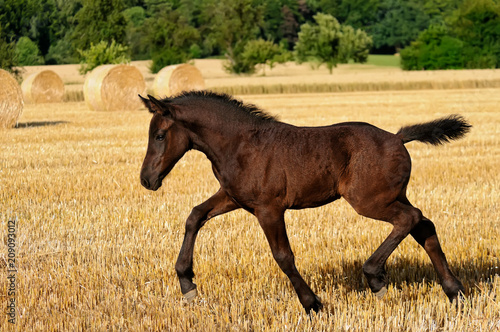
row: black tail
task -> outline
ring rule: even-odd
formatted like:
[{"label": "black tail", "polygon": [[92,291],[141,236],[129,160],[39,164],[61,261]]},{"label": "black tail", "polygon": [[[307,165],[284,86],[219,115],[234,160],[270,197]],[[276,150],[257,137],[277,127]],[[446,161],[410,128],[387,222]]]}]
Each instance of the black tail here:
[{"label": "black tail", "polygon": [[460,115],[455,114],[444,118],[439,119],[426,123],[407,126],[402,127],[396,134],[402,139],[403,143],[407,143],[415,140],[434,145],[438,145],[446,143],[452,140],[459,139],[469,132],[472,126]]}]

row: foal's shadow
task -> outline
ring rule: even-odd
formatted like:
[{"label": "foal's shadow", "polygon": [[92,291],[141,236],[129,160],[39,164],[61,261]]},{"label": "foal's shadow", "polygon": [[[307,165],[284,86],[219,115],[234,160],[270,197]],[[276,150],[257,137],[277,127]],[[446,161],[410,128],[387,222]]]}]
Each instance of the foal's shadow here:
[{"label": "foal's shadow", "polygon": [[43,127],[46,126],[54,126],[56,125],[70,123],[67,121],[35,121],[31,122],[27,122],[19,123],[15,126],[16,129],[21,128]]},{"label": "foal's shadow", "polygon": [[[422,285],[429,282],[439,282],[436,272],[430,262],[417,262],[402,258],[396,259],[389,259],[385,267],[388,285],[400,289],[409,285],[409,284]],[[342,264],[342,269],[338,271],[326,268],[319,268],[320,275],[332,275],[332,278],[322,278],[317,281],[317,293],[323,289],[343,288],[350,292],[370,292],[368,284],[362,270],[363,261],[357,260],[355,261],[349,261]],[[469,260],[457,265],[450,264],[450,267],[453,272],[462,282],[466,290],[466,294],[470,294],[472,289],[480,282],[491,283],[495,276],[500,275],[500,262],[489,261],[479,262],[476,260]],[[443,291],[443,298],[447,298]]]}]

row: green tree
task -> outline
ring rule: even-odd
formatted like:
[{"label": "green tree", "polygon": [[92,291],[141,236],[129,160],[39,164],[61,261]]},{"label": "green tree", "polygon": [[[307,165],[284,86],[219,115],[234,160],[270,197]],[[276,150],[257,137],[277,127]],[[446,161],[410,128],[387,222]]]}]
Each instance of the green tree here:
[{"label": "green tree", "polygon": [[74,16],[76,25],[72,35],[74,48],[84,50],[90,48],[91,44],[96,44],[103,40],[114,40],[119,44],[125,43],[125,32],[126,22],[123,13],[125,5],[123,0],[82,0],[83,5]]},{"label": "green tree", "polygon": [[72,41],[70,37],[72,32],[68,32],[63,38],[54,42],[50,47],[48,52],[45,57],[46,60],[46,64],[70,64],[79,63],[73,47]]},{"label": "green tree", "polygon": [[355,29],[348,25],[341,25],[341,36],[339,46],[339,55],[340,63],[346,63],[351,59],[355,62],[360,63],[364,63],[367,61],[369,53],[373,43],[372,38],[366,34],[367,33],[360,29]]},{"label": "green tree", "polygon": [[432,25],[428,29],[421,33],[416,41],[401,51],[401,65],[404,70],[425,70],[448,69],[459,69],[464,67],[465,61],[463,57],[463,42],[456,38],[450,36],[447,28],[443,25]]},{"label": "green tree", "polygon": [[341,24],[349,25],[355,28],[365,28],[372,25],[377,19],[376,15],[382,0],[316,0],[310,2],[310,6],[317,12],[321,12],[325,14],[329,14],[337,18]]},{"label": "green tree", "polygon": [[18,79],[20,79],[20,70],[17,68],[19,64],[15,52],[15,42],[8,42],[6,38],[3,34],[2,27],[0,23],[0,69],[6,70],[10,72]]},{"label": "green tree", "polygon": [[56,4],[56,13],[58,14],[53,16],[50,23],[50,38],[51,42],[48,51],[45,55],[45,60],[46,64],[61,64],[78,63],[78,54],[73,44],[74,42],[74,32],[76,23],[75,18],[76,13],[80,10],[82,6],[80,0],[55,0]]},{"label": "green tree", "polygon": [[416,40],[420,32],[424,30],[429,26],[430,18],[425,12],[421,0],[383,0],[377,13],[377,23],[370,27],[370,33],[372,34],[375,48],[384,50],[387,52],[396,52],[410,44],[410,42]]},{"label": "green tree", "polygon": [[286,50],[271,41],[267,41],[262,39],[258,39],[256,40],[250,41],[245,45],[244,50],[242,54],[242,60],[249,65],[248,66],[252,67],[252,73],[257,65],[261,65],[265,75],[265,66],[268,65],[272,69],[276,63],[284,63],[290,59],[290,53]]},{"label": "green tree", "polygon": [[30,38],[26,37],[21,37],[16,44],[15,49],[16,58],[18,59],[19,65],[23,66],[44,65],[44,58],[41,56],[40,51],[36,43],[33,42]]},{"label": "green tree", "polygon": [[144,36],[143,34],[142,27],[147,17],[145,9],[138,6],[127,8],[123,13],[126,21],[126,43],[130,48],[131,58],[134,60],[145,60],[150,58],[148,48],[144,44],[142,40]]},{"label": "green tree", "polygon": [[465,0],[454,13],[453,16],[446,18],[447,24],[433,25],[419,35],[418,39],[408,47],[401,51],[401,62],[402,68],[407,70],[436,69],[479,68],[500,68],[500,7],[498,3],[492,0]]},{"label": "green tree", "polygon": [[173,9],[171,4],[163,3],[149,8],[151,16],[145,20],[142,28],[143,36],[142,42],[145,49],[149,50],[152,61],[151,71],[155,73],[168,65],[182,63],[188,61],[191,57],[190,47],[198,42],[200,36],[198,30],[189,25],[187,18],[181,15],[180,11]]},{"label": "green tree", "polygon": [[117,43],[113,39],[110,44],[106,41],[102,41],[95,45],[92,42],[89,49],[85,50],[78,50],[82,58],[81,65],[79,70],[82,75],[88,72],[101,65],[108,64],[117,64],[126,63],[130,62],[130,58],[128,54],[128,49],[127,47]]},{"label": "green tree", "polygon": [[298,38],[298,31],[300,26],[298,20],[297,16],[291,8],[286,5],[284,5],[281,10],[281,12],[283,19],[279,27],[279,32],[278,36],[281,40],[285,42],[289,49],[293,49]]},{"label": "green tree", "polygon": [[430,24],[437,25],[445,23],[446,19],[452,15],[454,11],[458,9],[463,0],[426,0],[421,2],[424,13],[429,16],[430,20]]},{"label": "green tree", "polygon": [[52,41],[53,30],[51,24],[59,14],[56,8],[55,0],[46,0],[42,1],[36,0],[4,0],[0,2],[0,23],[3,27],[5,36],[10,40],[17,42],[22,37],[27,37],[36,43],[42,54],[46,54]]},{"label": "green tree", "polygon": [[207,0],[203,4],[200,16],[201,32],[205,38],[204,46],[220,52],[224,54],[227,60],[225,66],[227,71],[239,74],[251,71],[251,67],[243,61],[241,55],[247,42],[257,37],[263,24],[263,11],[264,7],[258,1],[250,0]]},{"label": "green tree", "polygon": [[0,4],[0,24],[3,28],[3,35],[10,40],[17,42],[18,39],[23,36],[28,36],[30,31],[30,20],[35,14],[37,9],[35,4],[39,1],[29,0],[3,0]]},{"label": "green tree", "polygon": [[471,68],[500,68],[500,2],[492,0],[464,0],[459,8],[449,20],[450,29],[453,35],[460,39],[465,43],[466,67]]},{"label": "green tree", "polygon": [[320,13],[314,16],[316,24],[306,23],[302,25],[299,34],[299,38],[294,50],[297,62],[310,62],[315,63],[319,66],[325,63],[331,74],[334,67],[339,63],[346,63],[351,59],[358,62],[365,62],[372,44],[371,38],[364,32],[360,30],[354,30],[352,27],[340,25],[338,21],[331,15]]}]

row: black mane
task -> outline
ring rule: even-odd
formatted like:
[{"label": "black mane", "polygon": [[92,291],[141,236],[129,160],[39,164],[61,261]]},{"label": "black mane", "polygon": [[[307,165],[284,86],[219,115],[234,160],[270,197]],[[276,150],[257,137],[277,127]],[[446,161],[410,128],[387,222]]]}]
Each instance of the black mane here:
[{"label": "black mane", "polygon": [[277,117],[276,117],[265,112],[259,108],[255,105],[251,104],[246,104],[239,100],[227,94],[223,93],[219,93],[206,90],[199,91],[186,91],[181,93],[177,95],[172,98],[167,98],[162,101],[174,103],[179,102],[186,100],[193,99],[209,99],[218,101],[231,106],[235,109],[242,111],[251,116],[257,119],[272,122],[278,121]]}]

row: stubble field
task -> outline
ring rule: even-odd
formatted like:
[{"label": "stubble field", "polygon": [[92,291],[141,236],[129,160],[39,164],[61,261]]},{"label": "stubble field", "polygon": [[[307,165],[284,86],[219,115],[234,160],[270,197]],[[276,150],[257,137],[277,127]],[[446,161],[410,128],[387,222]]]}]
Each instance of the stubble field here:
[{"label": "stubble field", "polygon": [[39,331],[117,330],[218,331],[500,331],[500,114],[500,88],[261,95],[245,95],[240,98],[279,116],[282,121],[298,125],[322,125],[345,121],[366,121],[394,133],[403,124],[422,122],[453,113],[463,114],[475,127],[464,139],[437,148],[413,142],[406,145],[414,163],[408,194],[410,201],[435,223],[442,245],[452,269],[465,285],[469,296],[457,308],[450,304],[440,286],[428,257],[412,238],[405,239],[388,260],[389,291],[381,301],[371,294],[361,270],[362,264],[391,231],[391,225],[358,216],[346,202],[341,200],[320,208],[286,212],[287,228],[299,271],[325,304],[324,311],[310,317],[305,314],[288,280],[275,263],[257,220],[247,212],[237,211],[213,219],[200,231],[195,249],[194,270],[200,296],[191,305],[183,302],[174,268],[184,229],[184,222],[192,208],[212,195],[218,188],[209,161],[199,152],[190,152],[179,162],[158,192],[148,192],[139,184],[139,170],[145,153],[150,115],[146,111],[98,112],[88,110],[83,102],[25,106],[18,128],[0,132],[0,249],[0,302],[3,309],[8,300],[7,243],[8,220],[15,220],[17,272],[16,287],[16,324],[9,324],[7,315],[0,315],[0,330]]}]

